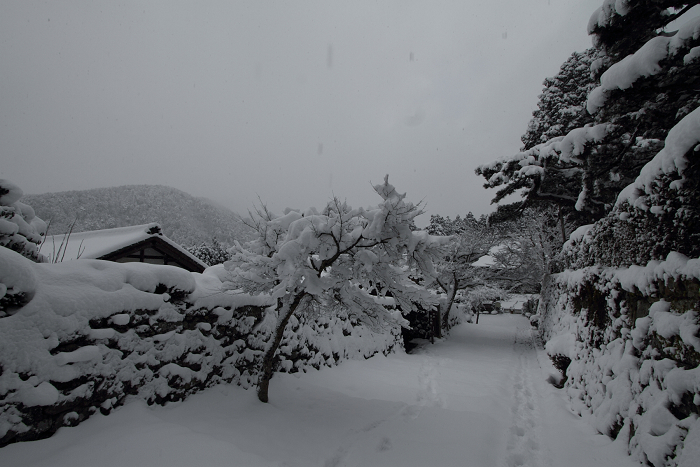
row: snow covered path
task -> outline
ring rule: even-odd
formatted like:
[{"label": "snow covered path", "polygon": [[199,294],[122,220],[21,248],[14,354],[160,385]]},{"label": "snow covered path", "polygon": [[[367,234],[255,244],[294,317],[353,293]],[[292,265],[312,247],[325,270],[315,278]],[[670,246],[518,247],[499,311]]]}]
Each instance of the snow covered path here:
[{"label": "snow covered path", "polygon": [[561,393],[544,381],[552,369],[544,353],[535,348],[527,320],[520,315],[482,315],[479,325],[467,324],[454,329],[449,339],[428,346],[415,355],[399,355],[345,363],[335,368],[298,375],[276,375],[271,382],[271,404],[258,403],[254,393],[234,386],[218,386],[178,404],[151,408],[136,400],[106,416],[97,415],[77,427],[61,429],[54,437],[41,441],[15,444],[0,449],[0,465],[47,466],[305,466],[324,467],[357,466],[458,466],[537,467],[638,466],[623,453],[625,448],[594,432],[591,427],[568,411]]}]

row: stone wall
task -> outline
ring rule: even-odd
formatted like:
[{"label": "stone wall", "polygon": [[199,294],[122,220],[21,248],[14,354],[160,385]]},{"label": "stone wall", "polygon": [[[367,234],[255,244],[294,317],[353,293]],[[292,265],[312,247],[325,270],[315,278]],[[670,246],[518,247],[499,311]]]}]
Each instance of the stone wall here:
[{"label": "stone wall", "polygon": [[[259,360],[277,319],[269,298],[224,292],[223,269],[211,268],[203,274],[194,274],[173,267],[142,264],[122,264],[85,260],[53,265],[33,263],[8,250],[0,248],[0,285],[7,284],[0,300],[0,447],[15,442],[50,437],[59,427],[76,425],[97,411],[106,414],[133,396],[153,405],[185,399],[188,395],[220,383],[233,383],[247,388],[256,383]],[[346,317],[310,310],[290,322],[279,351],[279,371],[291,372],[334,365],[345,359],[367,358],[380,352],[386,354],[400,348],[400,329],[394,326],[375,332]],[[23,281],[17,281],[17,270],[22,273]]]},{"label": "stone wall", "polygon": [[553,275],[546,285],[540,307],[540,331],[547,342],[547,351],[556,362],[569,361],[564,387],[576,412],[589,417],[597,430],[613,438],[621,438],[629,447],[630,454],[640,461],[656,467],[682,465],[689,459],[698,459],[700,442],[700,367],[700,266],[700,260],[691,260],[677,253],[671,253],[665,261],[652,261],[644,267],[614,268],[589,267]]}]

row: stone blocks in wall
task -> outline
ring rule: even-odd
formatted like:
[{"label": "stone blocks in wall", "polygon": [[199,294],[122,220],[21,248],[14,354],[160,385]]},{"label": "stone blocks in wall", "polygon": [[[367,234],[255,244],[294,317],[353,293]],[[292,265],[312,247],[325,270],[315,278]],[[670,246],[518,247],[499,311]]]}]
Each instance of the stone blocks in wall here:
[{"label": "stone blocks in wall", "polygon": [[653,261],[644,267],[616,268],[589,267],[552,276],[547,285],[540,308],[540,330],[547,341],[554,343],[563,341],[562,336],[573,336],[564,350],[561,345],[549,345],[549,353],[553,358],[566,357],[571,359],[564,388],[578,413],[588,412],[597,430],[614,438],[623,437],[634,457],[657,467],[675,465],[684,455],[685,442],[700,437],[700,293],[700,261],[671,253],[665,262]]},{"label": "stone blocks in wall", "polygon": [[[233,383],[247,388],[255,384],[260,360],[277,318],[268,297],[224,292],[219,272],[192,273],[173,267],[137,263],[122,264],[93,260],[84,260],[58,264],[36,264],[8,250],[0,249],[15,262],[19,261],[34,278],[30,299],[20,307],[7,307],[0,316],[0,447],[13,442],[50,437],[59,427],[76,425],[97,411],[106,414],[132,396],[156,405],[181,400],[191,394],[220,383]],[[310,310],[291,320],[279,350],[278,370],[289,372],[334,365],[345,359],[366,358],[380,352],[386,354],[400,348],[400,328],[392,328],[381,333],[375,332],[341,315],[329,315]]]}]

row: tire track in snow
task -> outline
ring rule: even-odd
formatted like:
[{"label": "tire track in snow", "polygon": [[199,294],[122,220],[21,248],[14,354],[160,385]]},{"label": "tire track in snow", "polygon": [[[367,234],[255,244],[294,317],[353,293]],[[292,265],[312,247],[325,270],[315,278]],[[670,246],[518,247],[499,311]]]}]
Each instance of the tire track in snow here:
[{"label": "tire track in snow", "polygon": [[533,340],[530,329],[517,327],[513,348],[517,358],[517,362],[513,377],[513,395],[511,411],[511,426],[509,430],[505,461],[503,465],[510,467],[538,467],[543,465],[540,440],[541,424],[537,422],[540,418],[540,413],[533,387],[532,377],[529,371],[533,368],[532,359],[536,357]]}]

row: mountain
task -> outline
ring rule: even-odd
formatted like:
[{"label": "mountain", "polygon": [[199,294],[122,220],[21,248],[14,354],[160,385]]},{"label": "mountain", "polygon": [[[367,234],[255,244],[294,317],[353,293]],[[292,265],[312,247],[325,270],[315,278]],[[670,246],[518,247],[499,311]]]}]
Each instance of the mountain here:
[{"label": "mountain", "polygon": [[197,198],[175,188],[159,185],[129,185],[117,187],[50,193],[35,195],[24,195],[20,201],[33,207],[37,216],[50,223],[49,234],[59,234],[67,232],[71,223],[76,222],[73,232],[95,230],[158,222],[161,226],[165,235],[184,246],[198,245],[204,242],[211,242],[214,237],[221,243],[231,245],[235,239],[242,242],[252,238],[252,230],[244,225],[240,216],[232,211],[206,198]]}]

